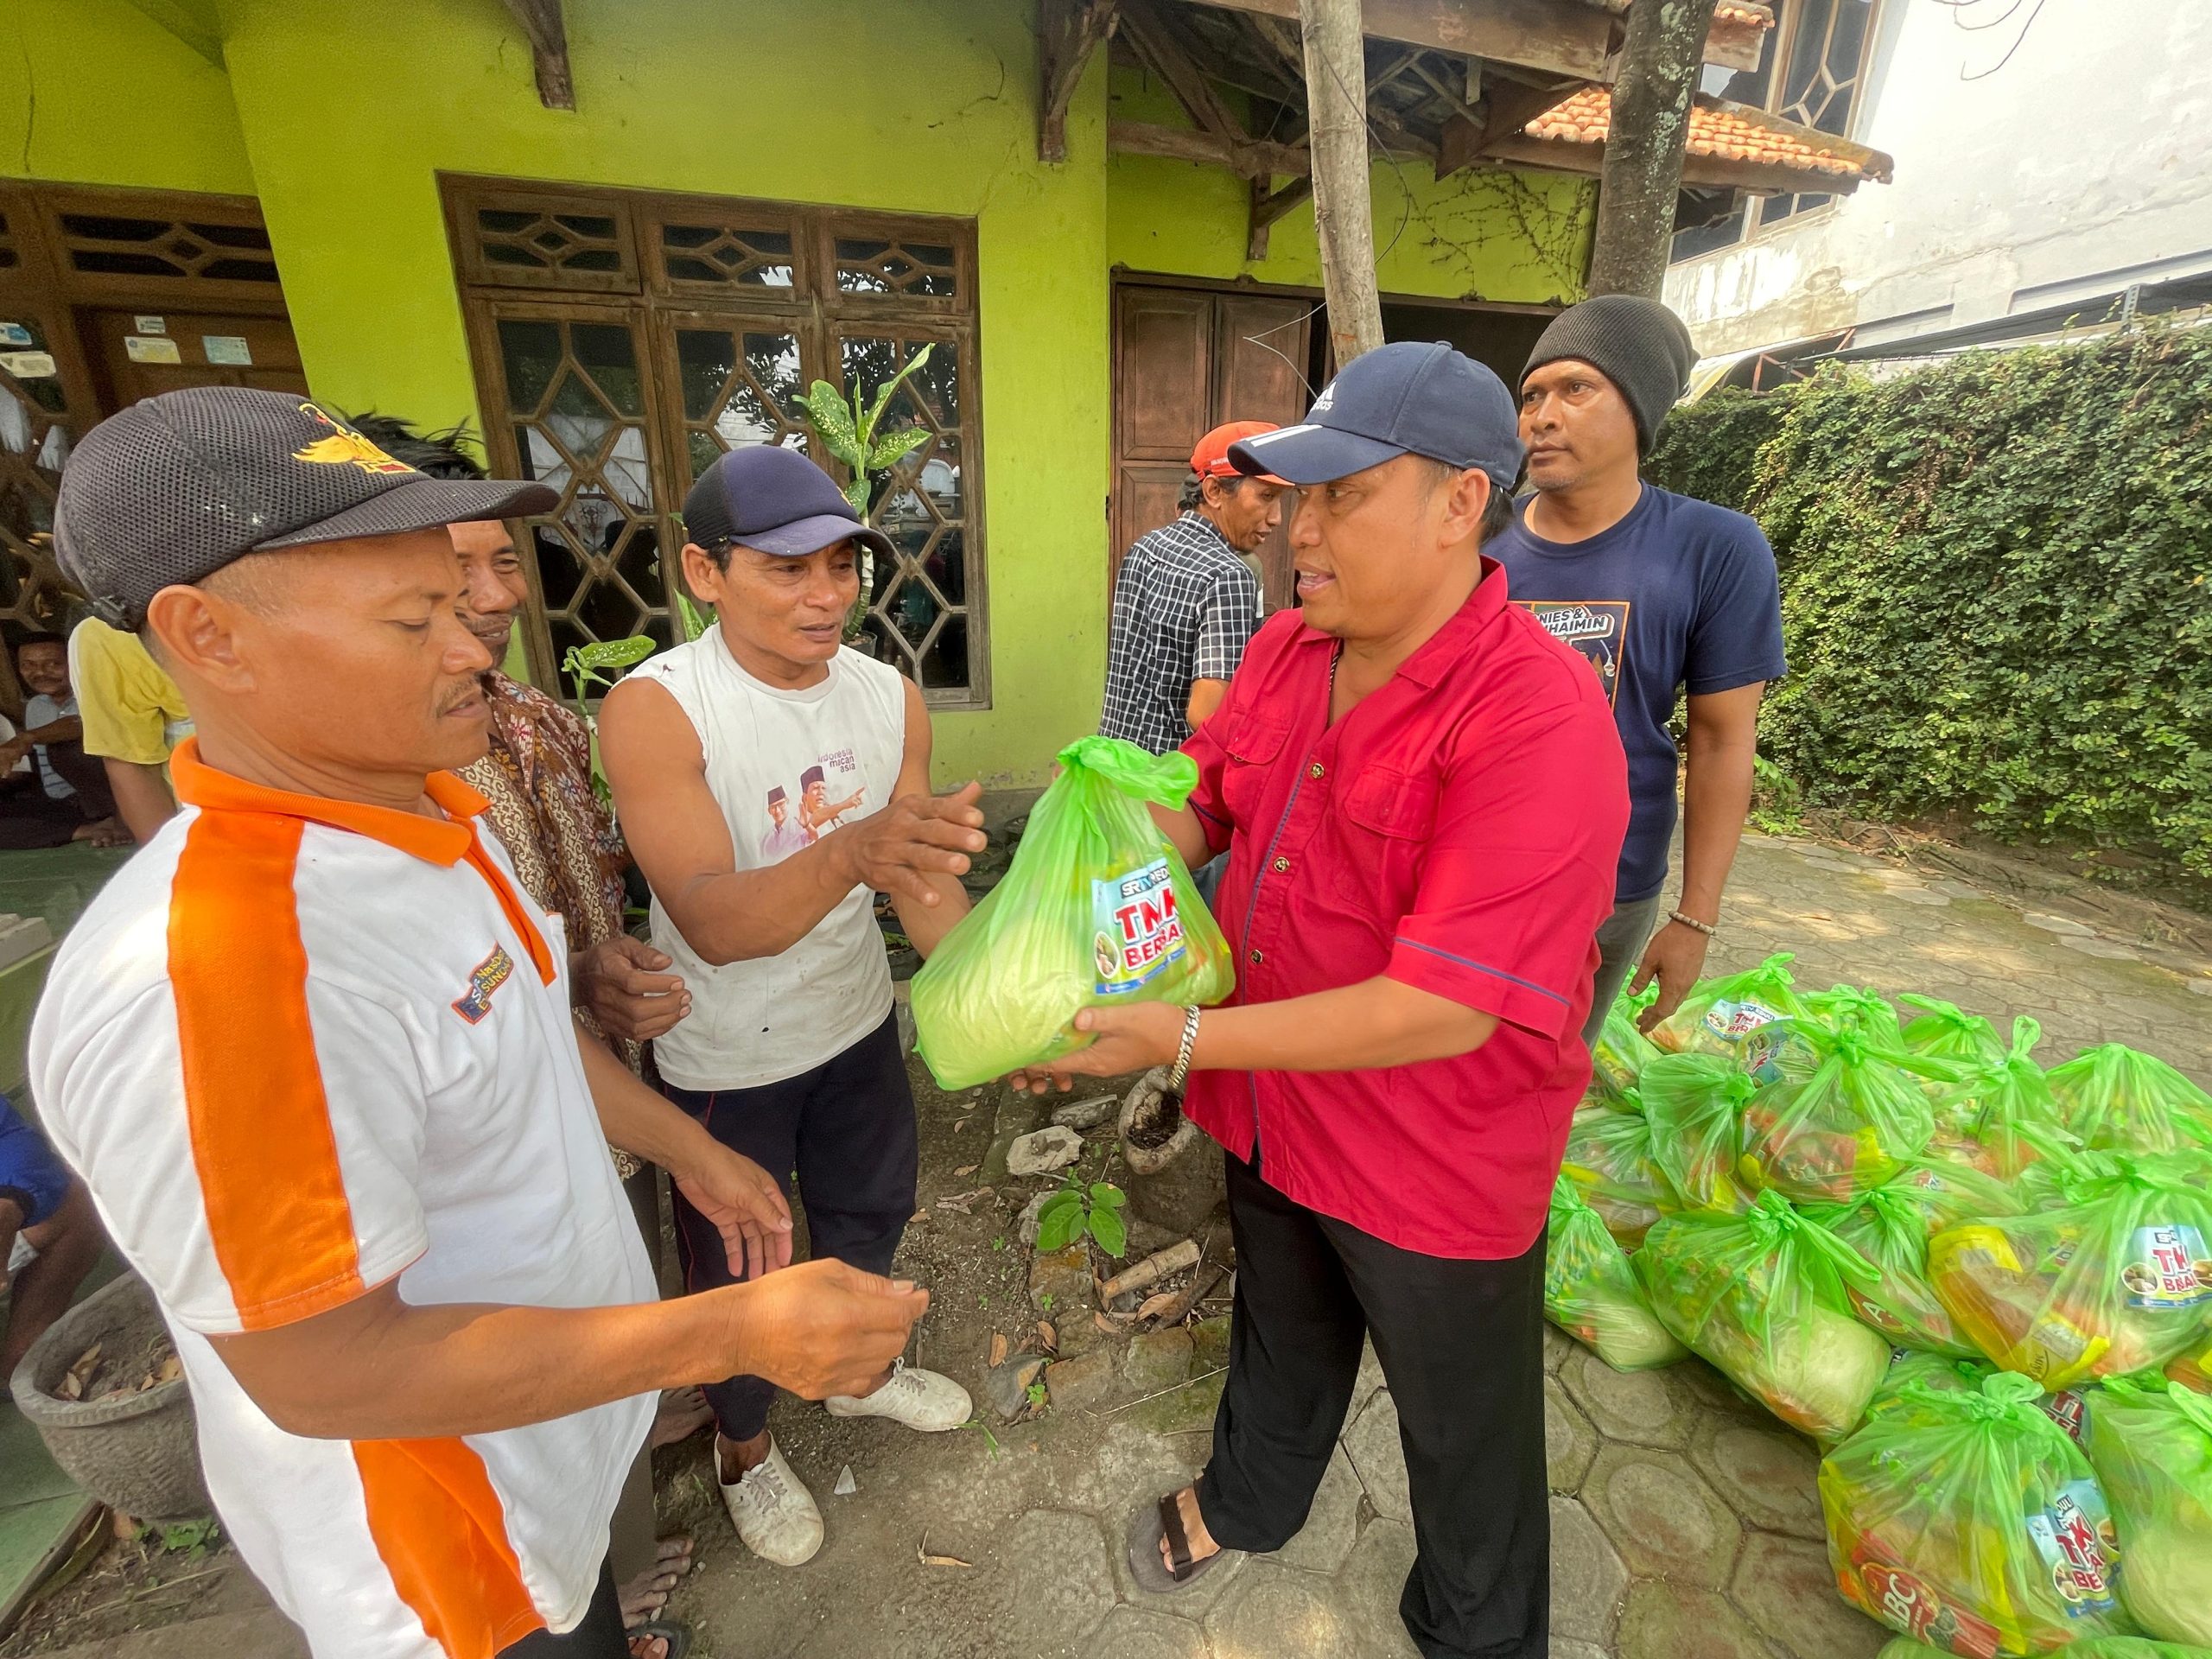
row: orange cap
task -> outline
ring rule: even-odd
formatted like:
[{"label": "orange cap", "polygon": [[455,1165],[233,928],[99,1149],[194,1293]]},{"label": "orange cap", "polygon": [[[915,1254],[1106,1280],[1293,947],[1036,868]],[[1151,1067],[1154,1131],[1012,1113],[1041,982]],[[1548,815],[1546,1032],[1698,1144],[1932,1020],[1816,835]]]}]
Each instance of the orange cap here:
[{"label": "orange cap", "polygon": [[[1254,435],[1278,429],[1276,423],[1264,421],[1230,422],[1212,429],[1199,440],[1190,458],[1191,471],[1200,477],[1231,478],[1242,475],[1229,458],[1228,452],[1232,444]],[[1262,474],[1261,481],[1289,487],[1285,480]]]}]

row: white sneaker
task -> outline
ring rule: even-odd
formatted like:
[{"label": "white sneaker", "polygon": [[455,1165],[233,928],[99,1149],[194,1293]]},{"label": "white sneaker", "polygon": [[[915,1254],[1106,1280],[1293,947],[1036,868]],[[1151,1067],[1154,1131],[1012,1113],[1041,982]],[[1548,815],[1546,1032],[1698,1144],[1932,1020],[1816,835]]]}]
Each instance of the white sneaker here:
[{"label": "white sneaker", "polygon": [[902,1362],[895,1362],[891,1377],[881,1386],[865,1397],[829,1396],[824,1402],[830,1414],[842,1418],[884,1417],[920,1432],[943,1432],[959,1427],[974,1416],[971,1397],[963,1387],[940,1374],[906,1367]]},{"label": "white sneaker", "polygon": [[728,1512],[743,1543],[758,1556],[775,1565],[796,1567],[817,1554],[824,1539],[822,1515],[810,1492],[791,1468],[780,1449],[772,1440],[766,1458],[733,1483],[718,1482]]}]

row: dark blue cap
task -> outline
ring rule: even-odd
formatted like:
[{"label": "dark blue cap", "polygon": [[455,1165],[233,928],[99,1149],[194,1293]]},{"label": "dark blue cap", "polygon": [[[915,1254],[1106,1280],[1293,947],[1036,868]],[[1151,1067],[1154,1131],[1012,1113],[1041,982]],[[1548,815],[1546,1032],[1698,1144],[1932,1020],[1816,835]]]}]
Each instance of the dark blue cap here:
[{"label": "dark blue cap", "polygon": [[685,498],[682,516],[689,541],[713,553],[733,543],[779,556],[801,557],[849,538],[889,558],[894,550],[882,532],[867,525],[830,476],[798,451],[767,445],[750,445],[721,454],[698,478]]},{"label": "dark blue cap", "polygon": [[1483,470],[1500,489],[1511,489],[1524,461],[1513,397],[1493,372],[1444,343],[1397,342],[1383,346],[1354,359],[1322,391],[1303,422],[1241,441],[1230,448],[1230,461],[1244,474],[1272,474],[1300,486],[1335,480],[1410,452],[1458,467]]}]

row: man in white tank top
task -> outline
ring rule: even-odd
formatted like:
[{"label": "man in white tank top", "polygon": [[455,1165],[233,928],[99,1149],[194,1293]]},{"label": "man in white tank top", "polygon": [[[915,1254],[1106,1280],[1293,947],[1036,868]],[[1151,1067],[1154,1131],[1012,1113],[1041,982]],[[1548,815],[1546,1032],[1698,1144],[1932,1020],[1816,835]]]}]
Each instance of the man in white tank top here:
[{"label": "man in white tank top", "polygon": [[[917,1128],[873,894],[890,893],[906,935],[925,957],[969,907],[958,878],[985,844],[975,785],[944,798],[930,796],[931,728],[919,690],[893,669],[840,644],[858,593],[860,547],[892,557],[887,538],[864,524],[829,477],[799,453],[764,445],[721,455],[685,499],[683,572],[692,594],[716,607],[717,623],[704,637],[648,660],[607,696],[599,721],[602,759],[630,848],[653,888],[652,938],[691,991],[692,1014],[654,1045],[664,1091],[717,1139],[781,1178],[797,1172],[814,1255],[885,1272],[916,1205]],[[717,1471],[726,1505],[744,1543],[768,1561],[795,1567],[814,1555],[824,1535],[820,1511],[766,1429],[773,1384],[739,1376],[705,1389],[718,1418]],[[969,1395],[948,1377],[904,1368],[867,1397],[830,1400],[833,1414],[884,1416],[923,1431],[956,1428],[971,1415]],[[677,1198],[675,1212],[688,1290],[733,1281],[715,1217]]]}]

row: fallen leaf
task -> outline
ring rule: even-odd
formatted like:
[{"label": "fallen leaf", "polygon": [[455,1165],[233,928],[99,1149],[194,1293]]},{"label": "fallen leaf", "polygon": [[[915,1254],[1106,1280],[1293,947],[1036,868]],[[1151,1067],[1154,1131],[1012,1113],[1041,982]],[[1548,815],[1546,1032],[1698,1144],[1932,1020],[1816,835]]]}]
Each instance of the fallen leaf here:
[{"label": "fallen leaf", "polygon": [[112,1516],[112,1534],[119,1541],[129,1541],[137,1536],[141,1529],[140,1524],[134,1519],[120,1511],[115,1511]]},{"label": "fallen leaf", "polygon": [[924,1222],[929,1218],[930,1213],[927,1209],[917,1211],[910,1219],[910,1224]]},{"label": "fallen leaf", "polygon": [[1094,1313],[1093,1318],[1096,1328],[1103,1334],[1113,1335],[1117,1333],[1119,1328],[1102,1313]]},{"label": "fallen leaf", "polygon": [[1147,1298],[1136,1310],[1135,1318],[1140,1321],[1154,1319],[1169,1312],[1179,1299],[1179,1293],[1163,1292]]},{"label": "fallen leaf", "polygon": [[81,1399],[97,1366],[102,1352],[102,1344],[95,1341],[72,1365],[56,1389],[56,1396],[72,1401]]},{"label": "fallen leaf", "polygon": [[931,1554],[926,1550],[926,1535],[925,1532],[918,1548],[918,1560],[922,1565],[962,1568],[970,1568],[973,1563],[956,1556]]},{"label": "fallen leaf", "polygon": [[857,1492],[858,1489],[851,1467],[849,1464],[842,1466],[833,1488],[833,1496],[849,1496]]},{"label": "fallen leaf", "polygon": [[1056,1328],[1050,1321],[1039,1320],[1035,1326],[1042,1344],[1047,1349],[1056,1351],[1058,1346]]},{"label": "fallen leaf", "polygon": [[963,1179],[973,1175],[981,1166],[972,1164],[955,1169],[954,1173],[956,1179]]},{"label": "fallen leaf", "polygon": [[994,1332],[991,1340],[988,1362],[989,1367],[995,1368],[1004,1362],[1009,1347],[1008,1339],[1001,1333]]},{"label": "fallen leaf", "polygon": [[74,1402],[80,1399],[83,1385],[77,1375],[73,1371],[61,1377],[54,1390],[54,1397],[66,1401]]}]

